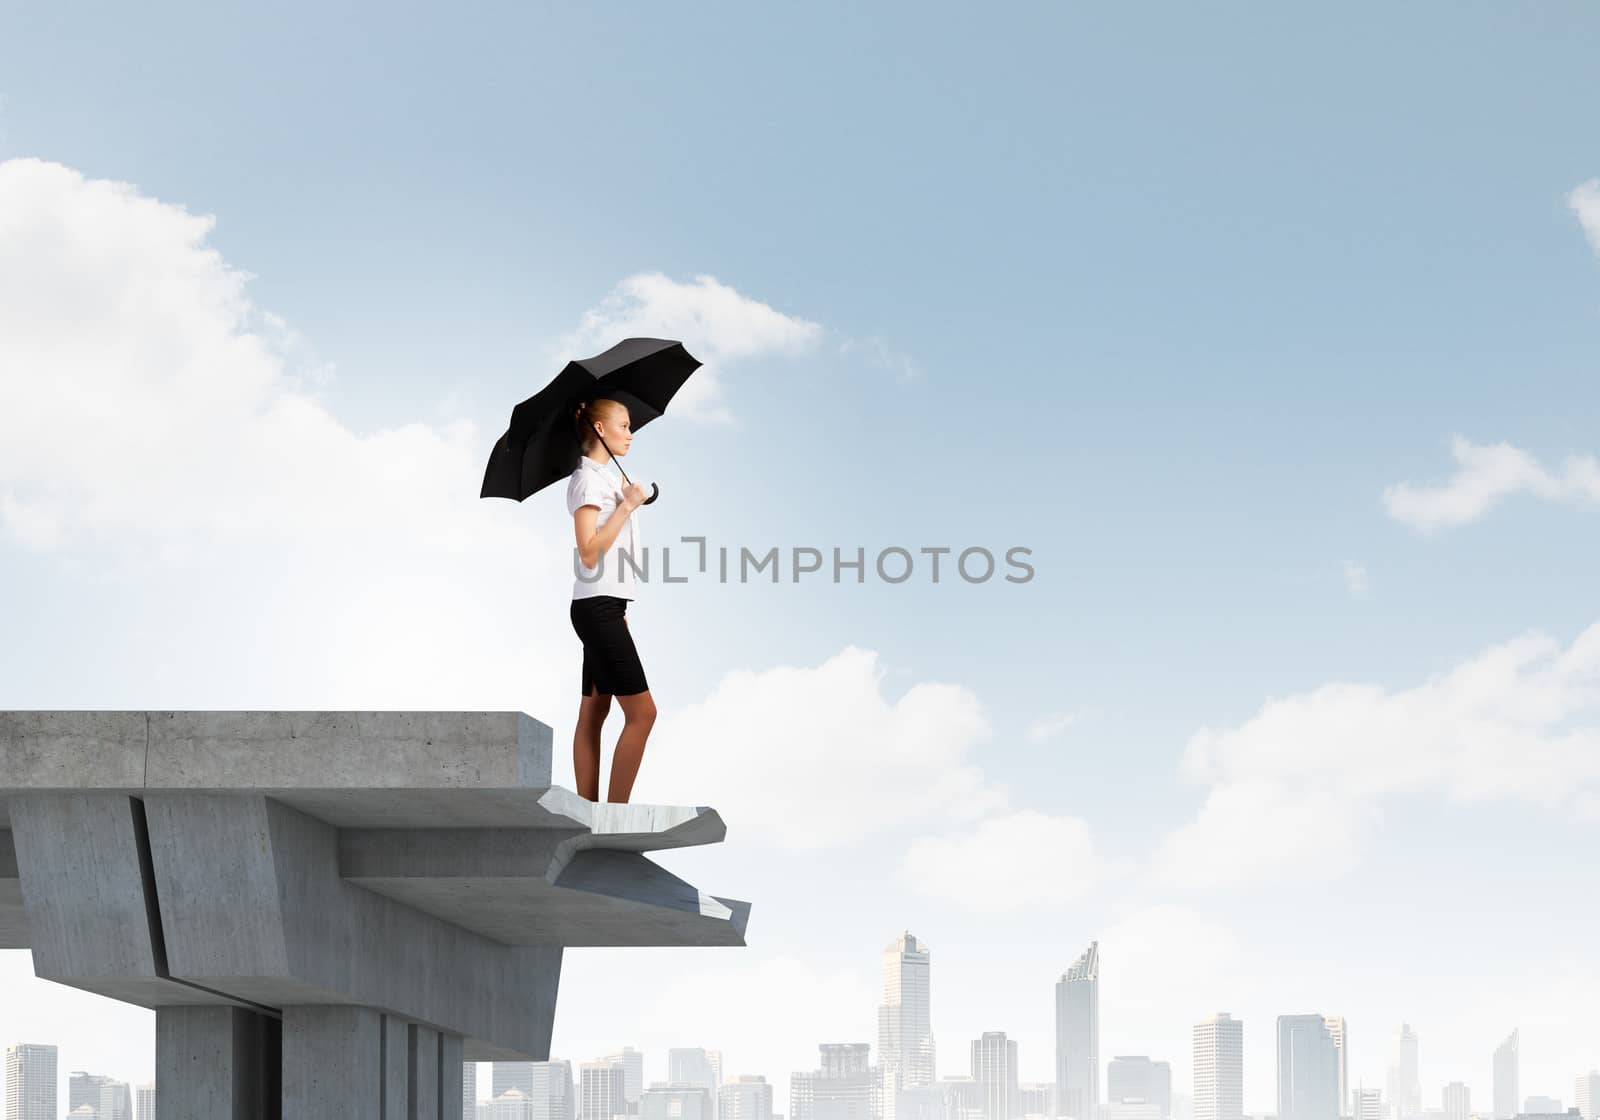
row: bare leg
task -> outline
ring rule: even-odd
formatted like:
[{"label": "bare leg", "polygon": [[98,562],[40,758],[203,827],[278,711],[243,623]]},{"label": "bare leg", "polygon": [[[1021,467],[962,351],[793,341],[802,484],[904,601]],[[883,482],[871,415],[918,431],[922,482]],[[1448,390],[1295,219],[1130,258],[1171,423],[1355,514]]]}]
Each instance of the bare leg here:
[{"label": "bare leg", "polygon": [[656,707],[649,690],[636,694],[616,697],[625,715],[625,723],[614,750],[608,801],[627,803],[641,763],[646,741],[656,717]]},{"label": "bare leg", "polygon": [[609,712],[612,698],[610,694],[596,690],[591,694],[582,698],[574,735],[573,752],[575,780],[578,794],[591,801],[599,801],[599,773],[602,726]]}]

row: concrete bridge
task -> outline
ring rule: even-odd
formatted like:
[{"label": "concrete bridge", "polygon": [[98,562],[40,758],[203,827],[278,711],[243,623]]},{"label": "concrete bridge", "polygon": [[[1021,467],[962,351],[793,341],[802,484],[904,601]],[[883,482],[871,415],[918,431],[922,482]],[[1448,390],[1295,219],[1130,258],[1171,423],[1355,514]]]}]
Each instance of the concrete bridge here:
[{"label": "concrete bridge", "polygon": [[521,713],[0,711],[0,948],[30,948],[37,976],[156,1010],[156,1113],[163,1120],[460,1120],[463,1060],[547,1060],[564,946],[743,946],[749,903],[707,895],[648,860],[647,851],[721,842],[726,828],[713,808],[592,803],[551,783],[552,729]]}]

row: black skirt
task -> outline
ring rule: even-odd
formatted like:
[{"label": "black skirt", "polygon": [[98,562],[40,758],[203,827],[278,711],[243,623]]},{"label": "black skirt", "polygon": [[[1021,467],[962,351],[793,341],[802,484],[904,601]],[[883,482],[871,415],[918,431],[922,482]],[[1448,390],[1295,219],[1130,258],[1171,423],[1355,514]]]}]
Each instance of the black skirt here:
[{"label": "black skirt", "polygon": [[595,692],[625,696],[645,692],[648,688],[643,668],[625,619],[628,600],[618,596],[599,595],[573,599],[570,610],[572,626],[583,644],[582,695],[589,696]]}]

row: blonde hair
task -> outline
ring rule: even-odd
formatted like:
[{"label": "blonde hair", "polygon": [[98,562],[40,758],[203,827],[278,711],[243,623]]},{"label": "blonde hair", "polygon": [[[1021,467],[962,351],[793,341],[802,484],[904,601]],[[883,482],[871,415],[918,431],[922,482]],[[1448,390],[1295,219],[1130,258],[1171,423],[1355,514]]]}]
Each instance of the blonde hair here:
[{"label": "blonde hair", "polygon": [[599,439],[593,427],[596,422],[605,423],[607,419],[615,416],[617,410],[627,411],[625,406],[616,400],[605,398],[598,398],[592,401],[581,401],[574,413],[575,428],[582,452],[587,454]]}]

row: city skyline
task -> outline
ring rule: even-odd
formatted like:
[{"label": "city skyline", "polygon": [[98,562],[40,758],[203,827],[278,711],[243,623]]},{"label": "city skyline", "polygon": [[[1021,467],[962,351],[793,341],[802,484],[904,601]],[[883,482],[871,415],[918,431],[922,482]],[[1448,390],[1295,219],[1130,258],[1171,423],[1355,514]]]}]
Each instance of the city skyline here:
[{"label": "city skyline", "polygon": [[[1318,1012],[1276,1015],[1273,1073],[1279,1096],[1275,1109],[1242,1109],[1239,1116],[1283,1120],[1372,1120],[1365,1111],[1376,1107],[1380,1120],[1431,1117],[1435,1120],[1500,1120],[1552,1110],[1525,1108],[1557,1102],[1589,1112],[1600,1093],[1600,1074],[1578,1070],[1572,1075],[1570,1103],[1562,1095],[1521,1093],[1520,1027],[1514,1028],[1492,1052],[1489,1067],[1491,1109],[1474,1111],[1472,1084],[1458,1080],[1440,1084],[1433,1097],[1421,1076],[1420,1037],[1408,1021],[1393,1028],[1382,1089],[1368,1085],[1377,1071],[1348,1074],[1348,1017]],[[550,1100],[556,1070],[565,1070],[567,1106],[539,1115],[538,1120],[583,1120],[586,1099],[594,1110],[615,1101],[636,1112],[642,1092],[696,1085],[706,1092],[706,1120],[722,1120],[717,1105],[726,1080],[720,1048],[680,1047],[665,1051],[666,1080],[649,1077],[646,1052],[629,1044],[592,1060],[553,1059],[544,1063],[473,1063],[466,1084],[467,1097],[487,1102],[512,1087],[535,1101]],[[882,1001],[878,1006],[879,1041],[818,1042],[824,1061],[845,1061],[885,1120],[893,1120],[892,1103],[885,1108],[884,1041],[903,1037],[919,1085],[935,1087],[952,1079],[952,1072],[938,1070],[931,1036],[920,1035],[932,1002],[935,970],[929,943],[905,929],[881,953]],[[1171,1055],[1117,1053],[1096,1063],[1107,1094],[1093,1105],[1105,1113],[1117,1062],[1132,1070],[1140,1063],[1163,1067],[1167,1093],[1183,1102],[1191,1120],[1237,1120],[1226,1112],[1208,1114],[1201,1070],[1222,1071],[1218,1090],[1226,1101],[1234,1077],[1242,1088],[1244,1021],[1220,1011],[1195,1024],[1191,1081],[1174,1088]],[[953,1080],[1002,1078],[978,1093],[985,1102],[1022,1100],[1021,1086],[1042,1084],[1021,1076],[1018,1044],[1003,1031],[983,1031],[969,1040],[972,1063]],[[1101,1045],[1096,1032],[1084,1033],[1098,1018],[1100,943],[1095,941],[1058,977],[1053,990],[1057,1009],[1080,1017],[1067,1036],[1070,1046]],[[139,1089],[149,1081],[74,1070],[58,1072],[62,1098],[74,1104],[113,1099],[121,1103],[104,1110],[103,1120],[137,1120]],[[14,1095],[12,1069],[30,1065],[42,1070],[46,1050],[53,1070],[57,1051],[46,1045],[7,1047],[6,1101]],[[728,1076],[765,1078],[760,1092],[779,1116],[780,1086],[786,1093],[803,1071],[742,1070]],[[1148,1120],[1134,1109],[1119,1120]],[[1348,1103],[1340,1088],[1349,1081]]]}]

